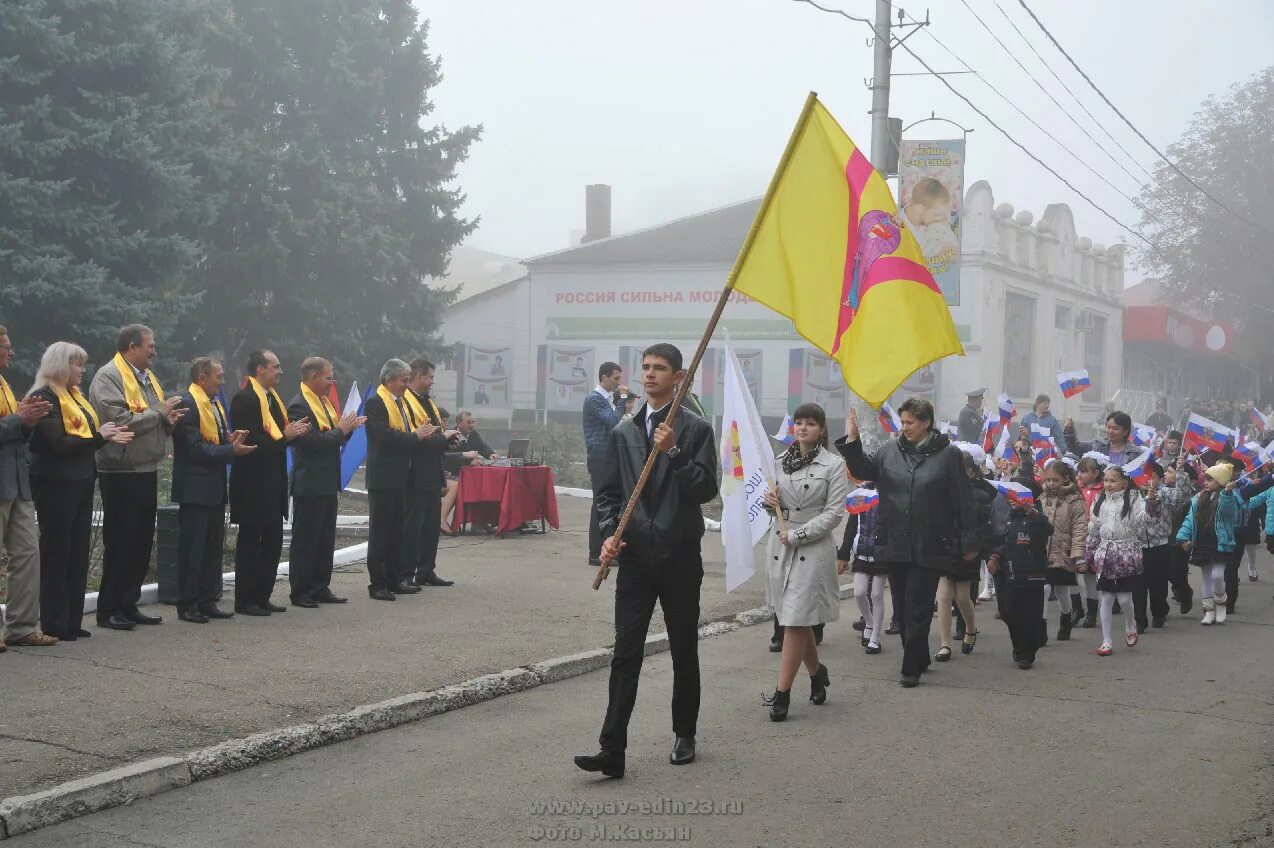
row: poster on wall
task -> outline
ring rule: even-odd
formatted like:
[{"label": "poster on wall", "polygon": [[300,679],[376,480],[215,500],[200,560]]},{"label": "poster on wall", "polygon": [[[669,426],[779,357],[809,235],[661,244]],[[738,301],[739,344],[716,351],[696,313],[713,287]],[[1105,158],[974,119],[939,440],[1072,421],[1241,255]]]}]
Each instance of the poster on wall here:
[{"label": "poster on wall", "polygon": [[901,141],[899,168],[901,178],[900,207],[925,256],[927,264],[948,304],[955,306],[960,304],[960,247],[965,150],[965,142],[962,138],[945,140]]},{"label": "poster on wall", "polygon": [[508,373],[512,368],[512,348],[508,346],[483,346],[467,345],[463,352],[463,368],[457,380],[457,399],[459,405],[485,406],[508,409],[511,401]]},{"label": "poster on wall", "polygon": [[788,408],[789,413],[805,402],[814,402],[822,406],[829,419],[842,418],[846,415],[848,392],[838,362],[810,348],[792,348],[789,353]]},{"label": "poster on wall", "polygon": [[596,382],[594,348],[575,347],[556,345],[540,345],[539,350],[538,368],[537,405],[540,409],[563,411],[581,411],[585,398]]}]

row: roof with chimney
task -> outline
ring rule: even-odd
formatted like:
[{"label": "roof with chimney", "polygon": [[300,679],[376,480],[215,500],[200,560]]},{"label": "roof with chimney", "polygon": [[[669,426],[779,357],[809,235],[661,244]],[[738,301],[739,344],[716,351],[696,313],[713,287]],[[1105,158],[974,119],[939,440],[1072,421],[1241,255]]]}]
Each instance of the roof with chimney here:
[{"label": "roof with chimney", "polygon": [[671,221],[651,227],[582,244],[578,246],[533,257],[522,261],[528,268],[569,265],[628,264],[694,264],[733,263],[760,204],[760,197],[748,200]]}]

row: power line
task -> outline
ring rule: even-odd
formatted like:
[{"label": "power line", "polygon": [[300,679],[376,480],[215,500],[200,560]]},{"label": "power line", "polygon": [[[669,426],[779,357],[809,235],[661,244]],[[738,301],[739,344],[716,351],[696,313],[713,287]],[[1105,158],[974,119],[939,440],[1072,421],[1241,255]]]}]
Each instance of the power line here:
[{"label": "power line", "polygon": [[1022,62],[978,14],[966,0],[959,1],[1012,60],[1073,124],[1117,166],[1135,181],[1140,182],[1140,178],[1118,160],[1096,140],[1092,134],[1077,120]]},{"label": "power line", "polygon": [[1024,0],[1017,0],[1057,49],[1100,97],[1112,111],[1121,118],[1128,127],[1174,171],[1188,183],[1222,209],[1258,230],[1274,235],[1273,231],[1259,224],[1228,206],[1189,176],[1148,139],[1111,101],[1084,71],[1058,41]]},{"label": "power line", "polygon": [[992,0],[998,10],[1030,50],[1062,87],[1093,122],[1129,160],[1151,180],[1155,180],[1154,175],[1139,162],[1111,133],[1107,128],[1086,106],[1066,82],[1043,57],[1004,9],[999,0]]},{"label": "power line", "polygon": [[[1138,231],[1123,222],[1075,186],[1068,180],[1036,155],[980,109],[968,98],[937,72],[903,41],[896,45],[904,50],[923,67],[932,74],[954,94],[962,100],[989,124],[1030,158],[1060,181],[1091,206],[1119,227],[1144,242],[1157,252],[1157,246]],[[823,6],[813,0],[793,0],[813,7],[825,13],[836,14],[851,20],[862,21],[839,9]]]},{"label": "power line", "polygon": [[[1148,208],[1125,192],[1076,153],[1067,145],[1059,140],[979,72],[971,66],[960,56],[927,28],[924,29],[925,33],[953,58],[980,80],[1019,114],[1048,137],[1056,141],[1061,149],[1122,197],[1144,213],[1149,213]],[[910,15],[906,14],[914,23],[921,23]]]}]

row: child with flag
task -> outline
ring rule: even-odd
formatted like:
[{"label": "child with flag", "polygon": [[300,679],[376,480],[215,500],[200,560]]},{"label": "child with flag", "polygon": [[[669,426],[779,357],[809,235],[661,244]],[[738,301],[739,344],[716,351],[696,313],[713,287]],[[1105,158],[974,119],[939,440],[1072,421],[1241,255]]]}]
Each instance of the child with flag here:
[{"label": "child with flag", "polygon": [[1142,548],[1148,511],[1157,511],[1157,494],[1154,490],[1144,500],[1131,483],[1123,466],[1113,464],[1105,470],[1102,493],[1092,506],[1085,550],[1085,561],[1096,573],[1103,641],[1093,653],[1103,657],[1113,654],[1112,623],[1113,609],[1117,599],[1125,619],[1125,645],[1131,649],[1140,642],[1135,620],[1132,593],[1143,570]]},{"label": "child with flag", "polygon": [[[852,492],[847,501],[846,509],[848,513],[842,543],[837,553],[838,573],[848,570],[852,571],[854,596],[864,621],[861,644],[868,656],[882,653],[882,638],[885,632],[885,612],[884,593],[889,571],[889,564],[877,556],[876,539],[884,534],[879,515],[879,496],[855,498]],[[875,495],[874,483],[865,480],[856,493],[871,492]]]},{"label": "child with flag", "polygon": [[1160,509],[1147,517],[1145,546],[1143,550],[1143,581],[1134,591],[1135,614],[1140,633],[1146,630],[1148,613],[1154,628],[1163,628],[1168,611],[1168,588],[1171,581],[1185,612],[1189,610],[1192,593],[1187,580],[1174,579],[1172,564],[1172,541],[1175,535],[1177,517],[1188,507],[1192,489],[1189,477],[1178,474],[1175,467],[1166,468],[1151,459],[1144,464],[1150,478],[1146,485],[1147,494],[1155,491]]},{"label": "child with flag", "polygon": [[[1073,625],[1071,588],[1078,585],[1077,568],[1083,557],[1088,525],[1088,510],[1077,485],[1075,472],[1065,463],[1058,461],[1050,464],[1043,474],[1043,495],[1040,501],[1041,511],[1053,527],[1048,549],[1048,582],[1054,589],[1060,613],[1060,622],[1056,637],[1058,641],[1069,641]],[[1044,604],[1046,620],[1047,599]]]},{"label": "child with flag", "polygon": [[829,450],[825,412],[817,403],[802,404],[793,414],[796,440],[781,457],[781,466],[772,489],[765,497],[766,509],[783,515],[785,529],[773,528],[766,547],[766,579],[778,622],[784,629],[778,681],[773,697],[766,700],[772,721],[782,721],[787,717],[794,680],[802,661],[811,677],[810,700],[817,705],[825,704],[829,679],[827,667],[820,662],[813,627],[839,619],[839,588],[833,531],[845,517],[845,505],[849,487],[844,460]]},{"label": "child with flag", "polygon": [[1183,550],[1189,551],[1191,562],[1202,569],[1202,604],[1204,611],[1201,625],[1224,624],[1227,619],[1225,581],[1226,564],[1235,549],[1235,530],[1239,516],[1240,500],[1235,494],[1234,469],[1228,462],[1220,462],[1205,471],[1201,492],[1192,500],[1189,512],[1176,537]]},{"label": "child with flag", "polygon": [[[1104,455],[1086,455],[1079,459],[1076,470],[1076,482],[1078,490],[1084,500],[1087,513],[1091,515],[1092,505],[1103,490],[1102,481],[1105,467],[1108,463]],[[1085,629],[1096,628],[1098,611],[1098,595],[1096,587],[1096,575],[1082,559],[1077,566],[1077,577],[1083,600],[1079,606],[1083,616],[1082,622],[1076,621]]]},{"label": "child with flag", "polygon": [[995,576],[1002,620],[1008,625],[1012,645],[1014,662],[1023,670],[1031,669],[1042,643],[1038,617],[1044,602],[1044,585],[1048,578],[1048,544],[1053,528],[1049,521],[1035,506],[1034,501],[1040,494],[1040,487],[1032,479],[1017,483],[1029,491],[1030,501],[1025,497],[1009,497],[1010,513],[1004,536],[988,562],[988,568]]}]

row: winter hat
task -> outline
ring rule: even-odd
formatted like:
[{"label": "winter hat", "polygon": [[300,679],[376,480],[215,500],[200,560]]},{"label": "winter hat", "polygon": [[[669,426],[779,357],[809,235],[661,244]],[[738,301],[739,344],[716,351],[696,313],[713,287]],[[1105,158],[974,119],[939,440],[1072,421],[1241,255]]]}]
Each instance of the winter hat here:
[{"label": "winter hat", "polygon": [[1234,470],[1233,466],[1227,462],[1221,462],[1207,469],[1206,474],[1222,486],[1228,485],[1233,478]]}]

